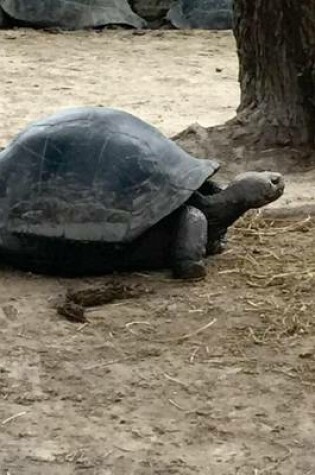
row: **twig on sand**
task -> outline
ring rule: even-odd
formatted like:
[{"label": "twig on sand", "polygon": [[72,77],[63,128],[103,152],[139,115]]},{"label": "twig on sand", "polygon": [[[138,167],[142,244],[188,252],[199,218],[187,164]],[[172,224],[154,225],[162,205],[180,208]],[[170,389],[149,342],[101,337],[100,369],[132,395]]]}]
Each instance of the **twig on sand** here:
[{"label": "twig on sand", "polygon": [[21,417],[27,413],[26,411],[21,411],[23,412],[20,412],[6,419],[1,422],[1,425],[5,425],[10,422],[20,417]]},{"label": "twig on sand", "polygon": [[166,379],[170,381],[174,382],[185,387],[189,386],[188,385],[182,381],[172,377],[166,373],[163,373]]},{"label": "twig on sand", "polygon": [[160,343],[168,343],[184,341],[190,339],[190,338],[199,334],[206,330],[214,324],[214,323],[218,320],[214,319],[213,320],[209,322],[205,325],[199,328],[192,332],[175,338],[164,340],[154,340],[155,342]]},{"label": "twig on sand", "polygon": [[113,445],[113,447],[121,451],[126,452],[133,452],[136,450],[131,449],[127,449],[127,448],[116,445]]},{"label": "twig on sand", "polygon": [[150,326],[151,324],[150,322],[144,321],[132,321],[134,322],[130,322],[126,324],[125,323],[125,327],[133,334],[137,335],[137,333],[133,331],[130,327],[134,325],[146,325]]},{"label": "twig on sand", "polygon": [[190,411],[181,406],[171,399],[168,399],[169,403],[178,409],[185,412],[190,412]]},{"label": "twig on sand", "polygon": [[303,270],[305,269],[298,271],[298,270],[286,272],[275,274],[272,272],[264,274],[257,274],[249,272],[243,273],[251,277],[258,279],[264,279],[270,281],[281,278],[284,278],[292,276],[305,275],[311,274],[315,272],[315,268],[309,268],[311,269]]},{"label": "twig on sand", "polygon": [[287,226],[279,227],[274,227],[270,228],[273,230],[266,230],[266,228],[254,229],[250,227],[245,228],[243,227],[235,226],[235,230],[238,232],[242,232],[246,234],[257,235],[269,236],[273,236],[277,235],[281,233],[287,233],[287,232],[299,230],[299,228],[303,228],[303,226],[311,221],[311,216],[308,216],[308,217],[300,221],[296,221],[291,224]]},{"label": "twig on sand", "polygon": [[77,332],[81,332],[85,327],[89,325],[89,322],[85,322],[76,329]]},{"label": "twig on sand", "polygon": [[190,356],[189,361],[192,364],[194,361],[199,350],[200,350],[200,346],[199,346],[195,348]]},{"label": "twig on sand", "polygon": [[83,367],[83,370],[88,370],[101,369],[114,364],[129,360],[130,359],[129,357],[125,357],[123,358],[116,359],[101,363],[102,362],[98,363],[91,365],[90,365]]}]

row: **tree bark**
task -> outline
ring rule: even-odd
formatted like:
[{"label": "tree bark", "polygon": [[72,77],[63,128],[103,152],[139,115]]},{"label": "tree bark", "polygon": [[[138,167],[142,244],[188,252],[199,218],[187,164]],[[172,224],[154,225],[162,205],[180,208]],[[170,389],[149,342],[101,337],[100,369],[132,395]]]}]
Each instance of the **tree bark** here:
[{"label": "tree bark", "polygon": [[315,130],[315,0],[234,0],[234,30],[240,66],[239,77],[241,92],[241,103],[238,109],[237,122],[245,126],[257,141],[267,144],[292,145],[297,146],[306,144],[314,146]]}]

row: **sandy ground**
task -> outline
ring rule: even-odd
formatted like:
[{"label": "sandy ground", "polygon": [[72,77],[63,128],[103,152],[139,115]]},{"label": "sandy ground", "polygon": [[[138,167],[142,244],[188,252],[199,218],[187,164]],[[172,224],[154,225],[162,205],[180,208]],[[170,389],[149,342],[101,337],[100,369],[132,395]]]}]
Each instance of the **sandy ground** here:
[{"label": "sandy ground", "polygon": [[[237,61],[233,37],[228,33],[210,34],[166,31],[142,35],[121,31],[117,32],[109,31],[102,34],[92,33],[45,34],[23,30],[8,32],[0,32],[1,48],[1,90],[0,117],[2,125],[0,133],[0,146],[4,146],[10,138],[31,121],[64,107],[83,105],[99,105],[122,108],[152,123],[168,135],[175,134],[195,121],[205,126],[220,123],[233,116],[239,100],[239,91],[237,81]],[[222,71],[216,73],[216,67]]]},{"label": "sandy ground", "polygon": [[[23,274],[2,267],[0,271],[0,473],[8,475],[76,474],[99,475],[206,475],[309,475],[315,473],[315,405],[314,260],[315,229],[313,221],[288,223],[281,220],[272,226],[254,221],[251,228],[247,221],[232,233],[228,252],[209,263],[209,276],[205,282],[190,284],[171,281],[167,273],[125,276],[120,279],[129,283],[139,282],[153,293],[135,299],[120,301],[89,311],[89,325],[71,323],[56,315],[54,306],[66,288],[98,283],[100,279],[66,280]],[[124,31],[59,35],[22,30],[0,32],[1,51],[0,142],[1,147],[30,121],[66,106],[99,104],[123,108],[153,123],[169,136],[196,121],[203,125],[216,125],[233,116],[239,97],[234,41],[230,33],[153,32],[142,35]],[[301,199],[304,184],[285,200]]]}]

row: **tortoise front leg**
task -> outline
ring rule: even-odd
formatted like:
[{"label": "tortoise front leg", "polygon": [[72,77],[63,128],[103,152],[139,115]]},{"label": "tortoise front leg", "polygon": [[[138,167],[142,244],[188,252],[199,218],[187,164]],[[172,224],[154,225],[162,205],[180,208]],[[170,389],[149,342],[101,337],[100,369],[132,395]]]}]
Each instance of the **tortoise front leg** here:
[{"label": "tortoise front leg", "polygon": [[206,268],[203,260],[206,255],[207,245],[207,219],[203,212],[192,206],[185,206],[181,212],[179,218],[177,231],[174,243],[173,256],[173,272],[175,278],[188,279],[202,278],[206,276]]},{"label": "tortoise front leg", "polygon": [[[227,229],[223,229],[218,235],[216,239],[208,241],[207,248],[207,255],[211,255],[220,254],[224,252],[227,246]],[[211,180],[206,180],[203,184],[193,196],[192,200],[191,200],[194,205],[199,195],[205,196],[209,196],[217,194],[223,191],[225,187],[222,186],[215,182]],[[196,205],[200,210],[200,205]]]}]

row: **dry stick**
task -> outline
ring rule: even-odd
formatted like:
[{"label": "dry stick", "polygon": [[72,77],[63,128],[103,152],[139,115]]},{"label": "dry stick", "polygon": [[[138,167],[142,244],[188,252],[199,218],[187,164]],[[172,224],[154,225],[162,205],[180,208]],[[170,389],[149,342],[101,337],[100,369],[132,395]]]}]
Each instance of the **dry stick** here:
[{"label": "dry stick", "polygon": [[187,340],[188,339],[199,334],[207,329],[213,325],[213,324],[218,320],[214,319],[212,321],[192,332],[179,337],[165,340],[152,340],[153,342],[162,343],[169,343],[174,342]]},{"label": "dry stick", "polygon": [[265,231],[265,228],[256,230],[247,228],[236,228],[234,229],[238,232],[242,232],[249,235],[261,236],[274,236],[292,231],[298,230],[300,227],[310,222],[310,217],[308,217],[308,218],[304,220],[285,227],[273,228],[272,227],[273,231]]},{"label": "dry stick", "polygon": [[266,303],[264,302],[254,302],[248,299],[246,300],[248,304],[255,308],[260,307]]},{"label": "dry stick", "polygon": [[188,385],[182,381],[179,380],[175,378],[173,378],[166,373],[163,373],[166,379],[168,379],[168,380],[176,383],[181,385],[185,387],[189,386]]},{"label": "dry stick", "polygon": [[113,447],[121,451],[126,452],[135,452],[135,450],[131,449],[126,449],[128,448],[121,447],[117,445],[113,445]]},{"label": "dry stick", "polygon": [[133,331],[130,327],[134,325],[146,325],[151,326],[151,323],[146,321],[132,321],[134,322],[130,322],[126,324],[125,325],[125,326],[132,334],[137,335],[137,333]]},{"label": "dry stick", "polygon": [[81,332],[85,327],[89,325],[89,322],[85,322],[76,329],[77,332]]},{"label": "dry stick", "polygon": [[179,405],[174,401],[172,399],[168,399],[169,403],[178,409],[185,412],[190,412],[190,411]]},{"label": "dry stick", "polygon": [[24,411],[19,413],[18,413],[4,420],[3,420],[1,424],[4,425],[5,425],[10,422],[26,414],[28,412]]},{"label": "dry stick", "polygon": [[224,275],[222,274],[227,274],[240,273],[240,269],[239,268],[235,268],[233,269],[229,269],[217,272],[219,273],[217,274]]},{"label": "dry stick", "polygon": [[280,259],[280,258],[276,253],[269,249],[265,250],[267,253],[267,255],[265,256],[262,255],[260,256],[261,258],[266,257],[270,257],[270,255],[275,258],[275,259],[279,261]]},{"label": "dry stick", "polygon": [[122,358],[109,361],[102,363],[97,363],[93,365],[88,365],[90,366],[83,367],[83,370],[86,370],[101,369],[111,365],[125,361],[126,361],[131,358],[127,357],[124,357],[126,358]]},{"label": "dry stick", "polygon": [[86,322],[82,324],[77,328],[76,329],[76,333],[72,335],[64,341],[66,342],[64,343],[69,343],[76,339],[81,331],[83,331],[89,324],[90,326],[90,322],[86,321],[88,322]]},{"label": "dry stick", "polygon": [[193,363],[197,354],[200,349],[200,346],[198,346],[198,347],[194,349],[189,359],[189,362],[192,363]]},{"label": "dry stick", "polygon": [[272,275],[272,272],[271,272],[267,274],[257,274],[249,272],[244,272],[244,274],[257,279],[268,279],[273,280],[277,278],[282,278],[296,275],[300,275],[311,274],[315,271],[315,267],[314,269],[310,268],[311,269],[300,271],[291,271]]}]

